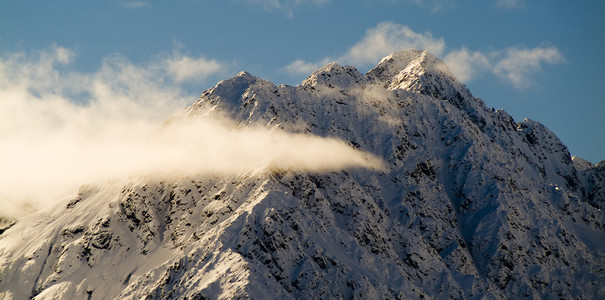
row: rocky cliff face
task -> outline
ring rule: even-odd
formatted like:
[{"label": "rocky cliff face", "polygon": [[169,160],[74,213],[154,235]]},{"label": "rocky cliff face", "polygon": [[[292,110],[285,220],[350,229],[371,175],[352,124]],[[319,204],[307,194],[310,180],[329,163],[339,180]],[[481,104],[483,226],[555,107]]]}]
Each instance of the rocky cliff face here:
[{"label": "rocky cliff face", "polygon": [[454,78],[443,63],[426,51],[408,50],[391,54],[364,76],[353,67],[332,63],[314,72],[300,86],[278,86],[244,72],[206,91],[186,112],[190,117],[222,113],[238,121],[240,126],[258,124],[277,129],[339,138],[358,149],[379,155],[388,166],[384,171],[357,169],[326,173],[304,173],[285,170],[272,170],[232,177],[183,178],[177,181],[137,180],[125,185],[87,186],[71,201],[21,219],[0,235],[0,294],[7,298],[47,297],[156,299],[273,298],[401,298],[465,298],[474,299],[539,298],[605,298],[605,177],[602,164],[595,166],[579,159],[572,160],[566,147],[542,124],[529,120],[518,123],[504,111],[489,109]]}]

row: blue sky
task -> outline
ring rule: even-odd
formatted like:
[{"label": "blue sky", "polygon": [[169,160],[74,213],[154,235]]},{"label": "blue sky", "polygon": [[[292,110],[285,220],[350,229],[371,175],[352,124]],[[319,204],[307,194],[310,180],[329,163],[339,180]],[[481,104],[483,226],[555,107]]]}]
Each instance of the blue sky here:
[{"label": "blue sky", "polygon": [[467,85],[474,95],[483,99],[489,107],[505,109],[519,122],[527,117],[546,124],[569,148],[571,153],[585,158],[595,163],[605,158],[605,20],[605,1],[539,1],[511,0],[465,1],[437,0],[371,0],[349,1],[328,0],[122,1],[18,1],[2,0],[0,4],[0,61],[5,82],[1,86],[28,85],[26,90],[37,95],[60,95],[74,102],[85,101],[103,85],[113,93],[135,97],[146,89],[161,89],[158,93],[174,94],[179,107],[192,103],[202,91],[243,70],[278,84],[298,84],[315,68],[332,60],[356,66],[361,72],[366,72],[384,56],[395,50],[411,47],[426,48],[446,61],[456,76]]}]

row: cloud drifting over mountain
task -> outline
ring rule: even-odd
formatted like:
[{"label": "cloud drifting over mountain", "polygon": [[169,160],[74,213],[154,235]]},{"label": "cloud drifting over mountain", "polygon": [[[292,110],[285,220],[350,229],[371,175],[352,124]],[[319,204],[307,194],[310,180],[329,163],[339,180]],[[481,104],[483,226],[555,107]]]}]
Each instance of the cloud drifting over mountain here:
[{"label": "cloud drifting over mountain", "polygon": [[376,27],[368,30],[363,38],[349,49],[342,55],[336,58],[328,57],[316,62],[306,62],[303,60],[297,60],[288,65],[284,69],[288,72],[294,74],[307,74],[320,67],[332,61],[336,61],[345,64],[351,64],[362,67],[367,67],[378,62],[379,59],[395,51],[409,48],[422,49],[427,50],[437,56],[442,54],[445,47],[445,43],[443,39],[436,39],[429,33],[416,33],[408,27],[390,22],[381,22]]},{"label": "cloud drifting over mountain", "polygon": [[564,61],[563,56],[555,46],[540,46],[532,48],[521,46],[509,47],[503,50],[481,51],[472,51],[465,47],[448,50],[443,38],[435,38],[430,32],[418,33],[406,26],[390,22],[383,22],[368,30],[363,38],[339,57],[327,57],[315,62],[307,62],[300,59],[296,60],[284,67],[284,71],[293,74],[306,74],[332,61],[367,68],[378,62],[382,57],[394,51],[409,48],[428,50],[438,57],[442,57],[456,77],[463,82],[467,82],[483,74],[492,74],[504,80],[517,89],[522,89],[532,85],[532,76],[541,70],[542,65],[560,63]]},{"label": "cloud drifting over mountain", "polygon": [[369,29],[361,40],[350,48],[339,60],[356,65],[366,65],[375,63],[377,59],[379,59],[395,51],[405,49],[411,48],[427,50],[437,56],[440,56],[443,52],[446,44],[442,38],[436,39],[429,32],[421,33],[415,32],[407,26],[404,26],[390,22],[384,22],[379,24],[374,28]]},{"label": "cloud drifting over mountain", "polygon": [[177,83],[193,78],[200,78],[217,71],[218,61],[176,55],[158,63],[136,65],[119,56],[106,58],[100,70],[90,74],[71,71],[68,67],[74,56],[73,51],[55,46],[34,56],[19,52],[0,61],[0,205],[3,209],[1,217],[14,216],[77,191],[79,185],[144,175],[159,178],[175,176],[216,175],[238,175],[270,168],[309,171],[323,171],[354,167],[381,168],[381,161],[373,156],[355,150],[338,140],[274,131],[254,126],[239,130],[233,121],[208,117],[163,123],[167,117],[180,111],[194,99],[180,89]]}]

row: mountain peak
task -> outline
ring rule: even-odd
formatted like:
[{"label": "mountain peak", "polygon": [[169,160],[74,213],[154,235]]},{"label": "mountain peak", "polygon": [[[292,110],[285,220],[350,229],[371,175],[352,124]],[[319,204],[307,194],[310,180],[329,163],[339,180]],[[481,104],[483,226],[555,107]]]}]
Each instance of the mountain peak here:
[{"label": "mountain peak", "polygon": [[303,86],[313,86],[321,84],[332,86],[348,86],[357,82],[363,79],[363,75],[353,66],[343,66],[335,62],[332,62],[316,70],[306,79],[302,83]]},{"label": "mountain peak", "polygon": [[224,88],[228,88],[235,85],[236,86],[248,86],[261,79],[253,75],[246,71],[241,71],[235,76],[231,77],[231,78],[220,81],[214,88],[217,89]]},{"label": "mountain peak", "polygon": [[425,50],[419,55],[408,63],[406,70],[409,70],[410,72],[415,71],[415,73],[435,73],[440,76],[446,76],[450,78],[455,80],[453,75],[445,63],[440,59],[435,56],[429,52]]},{"label": "mountain peak", "polygon": [[266,84],[269,82],[244,71],[240,71],[237,75],[219,82],[212,88],[203,92],[199,99],[186,110],[191,113],[204,106],[206,102],[216,106],[219,102],[227,105],[223,108],[230,108],[237,107],[241,100],[242,95],[252,86]]},{"label": "mountain peak", "polygon": [[413,49],[408,49],[406,50],[396,51],[385,57],[372,69],[366,74],[366,78],[370,81],[378,81],[387,83],[396,75],[408,66],[409,63],[420,55],[425,51]]},{"label": "mountain peak", "polygon": [[253,80],[258,78],[254,76],[253,75],[246,71],[241,71],[234,77],[239,78],[244,78],[249,80]]},{"label": "mountain peak", "polygon": [[457,90],[465,90],[459,82],[455,78],[445,63],[427,51],[424,51],[409,61],[405,68],[392,77],[388,83],[388,89],[411,89],[415,91],[434,96],[439,96],[433,91],[429,91],[425,88],[437,86],[451,87]]}]

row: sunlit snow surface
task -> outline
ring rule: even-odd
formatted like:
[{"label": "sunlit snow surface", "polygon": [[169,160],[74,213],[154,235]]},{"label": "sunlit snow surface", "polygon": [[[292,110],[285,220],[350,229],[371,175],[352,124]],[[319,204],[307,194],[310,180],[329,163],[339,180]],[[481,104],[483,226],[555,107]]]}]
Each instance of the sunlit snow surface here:
[{"label": "sunlit snow surface", "polygon": [[425,51],[406,50],[388,56],[364,76],[353,67],[330,64],[316,71],[298,87],[278,86],[243,72],[207,91],[185,112],[189,117],[223,113],[239,122],[240,126],[256,125],[340,139],[360,150],[377,155],[386,162],[386,170],[354,168],[322,173],[297,172],[270,168],[233,176],[184,177],[177,180],[139,178],[129,183],[82,187],[78,194],[57,205],[22,218],[0,235],[0,295],[7,299],[40,298],[142,299],[180,299],[251,298],[255,299],[330,298],[467,298],[471,299],[548,298],[605,298],[605,214],[605,168],[572,158],[555,135],[539,123],[527,120],[517,124],[505,111],[489,109],[452,76],[443,63]]}]

